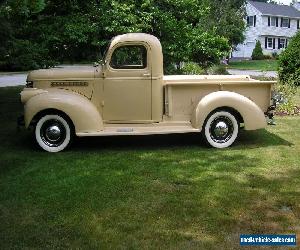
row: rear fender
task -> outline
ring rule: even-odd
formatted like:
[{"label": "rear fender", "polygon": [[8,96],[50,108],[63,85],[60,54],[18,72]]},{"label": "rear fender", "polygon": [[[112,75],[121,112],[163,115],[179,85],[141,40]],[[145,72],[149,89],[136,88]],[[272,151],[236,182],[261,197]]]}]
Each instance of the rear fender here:
[{"label": "rear fender", "polygon": [[193,113],[192,118],[192,123],[193,127],[201,129],[208,115],[213,111],[217,109],[222,107],[226,107],[231,108],[239,112],[243,119],[244,120],[245,130],[254,130],[266,127],[267,123],[263,111],[252,101],[246,97],[237,93],[233,92],[225,91],[217,91],[209,94],[202,98],[196,107]]},{"label": "rear fender", "polygon": [[42,111],[50,109],[54,109],[60,111],[64,113],[70,118],[74,125],[76,133],[82,133],[95,132],[103,130],[103,121],[97,109],[93,103],[85,97],[79,94],[65,90],[61,89],[50,89],[42,92],[32,97],[26,101],[24,111],[25,125],[26,129],[30,124],[33,118]]}]

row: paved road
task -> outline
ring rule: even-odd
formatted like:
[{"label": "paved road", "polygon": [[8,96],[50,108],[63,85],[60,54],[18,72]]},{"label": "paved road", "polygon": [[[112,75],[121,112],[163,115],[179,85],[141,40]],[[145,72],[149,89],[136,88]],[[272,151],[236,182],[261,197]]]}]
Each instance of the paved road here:
[{"label": "paved road", "polygon": [[267,71],[251,70],[242,70],[232,69],[228,69],[228,72],[233,75],[245,75],[256,76],[273,77],[278,77],[276,71]]},{"label": "paved road", "polygon": [[0,87],[12,86],[25,85],[26,83],[26,81],[27,73],[10,73],[6,74],[2,73],[0,75]]}]

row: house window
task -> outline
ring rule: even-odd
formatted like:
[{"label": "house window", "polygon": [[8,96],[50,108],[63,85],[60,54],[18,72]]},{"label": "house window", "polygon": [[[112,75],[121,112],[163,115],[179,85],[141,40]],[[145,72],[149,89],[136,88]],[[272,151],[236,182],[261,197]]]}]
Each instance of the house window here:
[{"label": "house window", "polygon": [[267,38],[267,49],[273,49],[273,38]]},{"label": "house window", "polygon": [[276,23],[276,19],[278,18],[274,17],[271,17],[270,20],[270,26],[277,26]]},{"label": "house window", "polygon": [[289,27],[290,19],[288,18],[282,18],[281,21],[281,27],[289,28],[287,27]]},{"label": "house window", "polygon": [[287,47],[287,39],[285,38],[279,38],[278,49],[283,49]]},{"label": "house window", "polygon": [[255,27],[255,25],[256,19],[255,21],[256,17],[257,16],[248,16],[247,19],[247,26]]}]

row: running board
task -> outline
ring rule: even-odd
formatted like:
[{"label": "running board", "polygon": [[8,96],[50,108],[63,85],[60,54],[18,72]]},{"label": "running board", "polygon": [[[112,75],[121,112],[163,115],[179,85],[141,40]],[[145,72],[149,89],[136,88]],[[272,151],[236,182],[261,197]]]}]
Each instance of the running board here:
[{"label": "running board", "polygon": [[124,125],[126,124],[115,126],[111,125],[107,126],[105,126],[103,131],[96,132],[76,133],[76,135],[80,137],[91,136],[107,136],[128,135],[145,135],[162,134],[189,133],[200,132],[200,130],[194,128],[190,125],[170,126],[160,126],[158,125],[154,126],[150,125],[146,126],[131,126],[128,124]]}]

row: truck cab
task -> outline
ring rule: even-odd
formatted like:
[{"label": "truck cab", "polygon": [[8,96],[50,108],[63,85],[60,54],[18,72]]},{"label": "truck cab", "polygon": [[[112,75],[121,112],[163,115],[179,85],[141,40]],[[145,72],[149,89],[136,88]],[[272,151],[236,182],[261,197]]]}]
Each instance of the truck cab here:
[{"label": "truck cab", "polygon": [[34,127],[36,141],[41,148],[49,152],[58,152],[65,149],[70,143],[73,136],[96,136],[140,135],[195,132],[201,133],[208,144],[213,147],[224,148],[233,144],[237,137],[240,129],[251,130],[263,128],[267,125],[266,116],[271,118],[274,107],[271,102],[271,90],[274,82],[253,80],[248,76],[235,76],[183,75],[163,76],[163,56],[160,41],[152,35],[140,33],[131,33],[114,37],[111,41],[100,65],[84,67],[55,68],[31,71],[28,76],[26,88],[21,92],[21,100],[24,105],[24,122],[26,128]]},{"label": "truck cab", "polygon": [[116,37],[112,40],[105,56],[104,62],[98,72],[99,82],[103,81],[103,89],[104,93],[102,102],[103,110],[103,118],[105,122],[138,123],[145,123],[158,122],[162,121],[163,99],[163,66],[162,49],[159,40],[153,36],[145,34],[128,34]]}]

